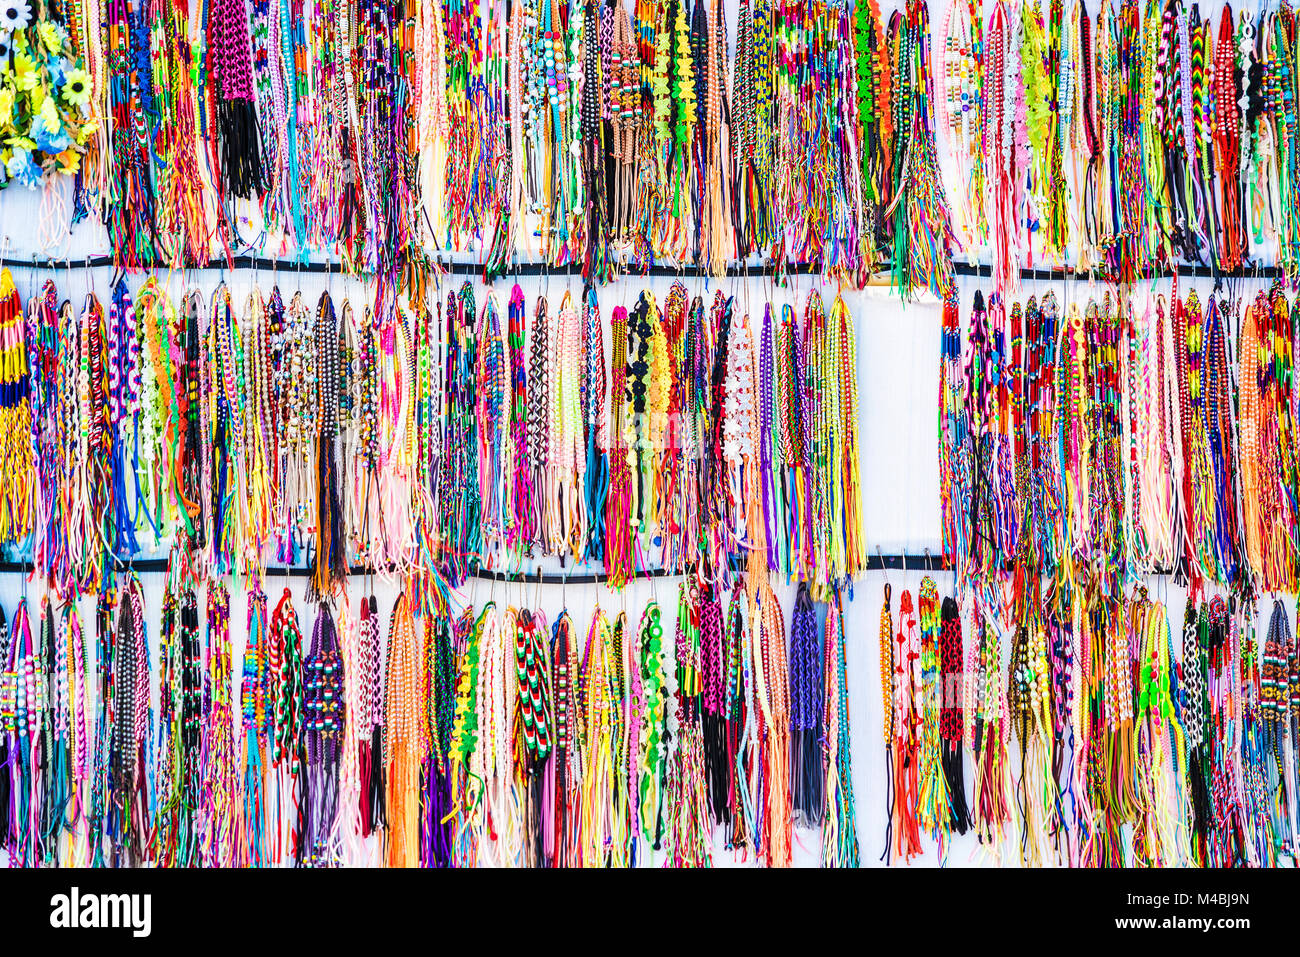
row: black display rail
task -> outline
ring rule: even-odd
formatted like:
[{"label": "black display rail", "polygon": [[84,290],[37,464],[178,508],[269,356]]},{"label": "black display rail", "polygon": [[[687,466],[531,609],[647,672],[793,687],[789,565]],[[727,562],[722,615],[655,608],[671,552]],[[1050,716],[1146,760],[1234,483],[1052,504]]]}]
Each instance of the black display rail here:
[{"label": "black display rail", "polygon": [[[562,571],[473,569],[468,574],[468,578],[494,582],[565,586],[608,584],[609,576],[602,572],[576,571],[569,573]],[[864,570],[868,572],[940,573],[954,571],[954,565],[940,554],[925,549],[922,553],[907,553],[883,554],[879,550],[867,559]],[[171,568],[167,558],[144,558],[128,562],[116,560],[115,570],[121,572],[133,571],[142,574],[165,574]],[[310,577],[315,570],[312,566],[267,565],[263,579],[268,582],[285,577]],[[629,576],[629,580],[674,579],[686,577],[687,573],[679,569],[640,569]],[[31,574],[35,570],[31,561],[0,561],[0,574]],[[378,568],[356,564],[349,569],[349,577],[365,577],[393,571],[394,567]],[[1152,569],[1142,574],[1158,577],[1173,576],[1177,579],[1185,578],[1183,564],[1180,560],[1178,567]]]},{"label": "black display rail", "polygon": [[[341,260],[304,260],[247,255],[212,259],[205,265],[147,265],[131,271],[145,272],[263,270],[287,275],[308,274],[334,274],[366,277],[366,273]],[[1259,264],[1223,271],[1212,264],[1180,264],[1175,269],[1146,271],[1138,277],[1141,282],[1177,276],[1218,279],[1271,279],[1285,275],[1281,267]],[[655,278],[722,278],[705,266],[657,264],[643,270],[631,264],[616,264],[617,279]],[[0,264],[7,267],[54,270],[67,270],[118,267],[112,256],[105,255],[78,259],[2,259]],[[501,280],[517,277],[580,277],[580,271],[574,267],[532,261],[505,264],[494,271]],[[1111,282],[1105,276],[1066,268],[1021,268],[1021,280],[1056,282],[1096,280],[1105,283]],[[770,262],[735,261],[727,265],[725,278],[758,278],[773,273],[774,264]],[[472,261],[434,258],[430,262],[449,274],[484,277],[486,264]],[[954,272],[962,277],[991,278],[992,270],[989,264],[954,261]],[[820,265],[786,264],[778,270],[783,275],[821,275],[824,270]],[[889,265],[883,264],[875,271],[879,275],[888,275]]]},{"label": "black display rail", "polygon": [[[560,571],[516,571],[477,569],[469,572],[469,577],[481,580],[514,583],[553,585],[587,585],[608,583],[609,576],[602,572],[577,571],[571,574]],[[874,554],[867,560],[866,571],[894,570],[920,572],[950,571],[952,566],[940,556],[927,551],[921,554]],[[171,566],[167,558],[145,558],[129,562],[117,561],[115,567],[119,571],[132,571],[143,574],[165,574]],[[282,566],[268,565],[265,570],[265,580],[269,582],[279,577],[310,577],[314,570],[312,566]],[[647,569],[634,572],[629,579],[685,578],[685,572],[669,569]],[[0,565],[0,573],[31,574],[35,569],[30,561],[2,561]],[[363,565],[355,565],[348,570],[351,577],[363,577],[376,574],[382,570]]]}]

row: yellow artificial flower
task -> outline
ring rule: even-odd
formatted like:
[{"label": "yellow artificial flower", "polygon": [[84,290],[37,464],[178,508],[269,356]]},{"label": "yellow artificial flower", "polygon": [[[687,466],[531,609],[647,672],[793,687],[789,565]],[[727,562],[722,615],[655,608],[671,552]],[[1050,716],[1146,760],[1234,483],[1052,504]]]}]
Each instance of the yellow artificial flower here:
[{"label": "yellow artificial flower", "polygon": [[34,62],[28,53],[21,51],[16,51],[13,58],[13,72],[15,85],[19,90],[31,91],[38,85],[39,76]]},{"label": "yellow artificial flower", "polygon": [[12,117],[14,106],[14,91],[10,85],[6,83],[0,83],[0,124],[6,124],[12,121]]},{"label": "yellow artificial flower", "polygon": [[71,174],[77,172],[80,166],[81,154],[75,147],[70,147],[55,157],[59,165],[60,172]]},{"label": "yellow artificial flower", "polygon": [[41,95],[41,103],[37,106],[35,94],[33,98],[33,106],[44,122],[47,129],[53,131],[58,130],[61,125],[55,99],[45,95],[42,88]]},{"label": "yellow artificial flower", "polygon": [[57,54],[61,52],[63,43],[62,35],[56,24],[48,20],[41,20],[37,24],[35,29],[42,45],[52,54]]},{"label": "yellow artificial flower", "polygon": [[78,145],[84,145],[97,129],[97,124],[92,119],[82,124],[76,133],[75,138]]},{"label": "yellow artificial flower", "polygon": [[88,72],[81,68],[75,68],[66,73],[62,90],[62,94],[65,101],[74,106],[79,107],[83,106],[89,101],[91,90],[91,78]]}]

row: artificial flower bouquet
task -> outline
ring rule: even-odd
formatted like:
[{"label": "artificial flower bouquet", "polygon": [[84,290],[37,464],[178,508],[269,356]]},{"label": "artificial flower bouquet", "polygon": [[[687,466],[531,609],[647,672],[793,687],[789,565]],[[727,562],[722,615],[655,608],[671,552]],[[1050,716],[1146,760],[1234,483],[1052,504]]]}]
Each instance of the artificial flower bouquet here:
[{"label": "artificial flower bouquet", "polygon": [[16,181],[34,189],[46,174],[76,174],[96,123],[90,118],[91,77],[82,67],[66,28],[40,11],[35,0],[0,0],[0,189]]}]

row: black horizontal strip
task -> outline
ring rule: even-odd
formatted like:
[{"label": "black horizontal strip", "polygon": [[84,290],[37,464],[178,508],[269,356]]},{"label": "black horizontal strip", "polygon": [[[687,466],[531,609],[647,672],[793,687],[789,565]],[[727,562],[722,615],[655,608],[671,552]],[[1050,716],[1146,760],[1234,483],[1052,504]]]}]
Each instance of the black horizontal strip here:
[{"label": "black horizontal strip", "polygon": [[[140,272],[263,270],[288,274],[336,274],[366,276],[363,272],[342,261],[299,260],[242,255],[226,259],[214,259],[205,265],[172,266],[168,264],[139,267]],[[1221,270],[1212,265],[1182,263],[1173,269],[1143,271],[1138,277],[1139,281],[1174,277],[1225,279],[1269,279],[1284,276],[1283,270],[1278,266],[1248,265],[1232,270]],[[642,269],[625,264],[619,268],[618,278],[718,278],[706,267],[691,265],[656,265]],[[63,259],[3,260],[0,265],[17,268],[52,269],[114,268],[120,266],[110,255],[71,260]],[[1019,271],[1021,280],[1044,281],[1086,281],[1111,282],[1104,273],[1078,272],[1069,268],[1023,268]],[[499,273],[500,278],[578,276],[572,268],[539,262],[507,264]],[[450,274],[483,277],[486,266],[482,263],[460,260],[440,260],[436,258],[432,262]],[[725,277],[760,277],[773,272],[773,263],[731,262],[726,269]],[[966,277],[992,278],[991,265],[956,260],[953,264],[955,274]],[[818,264],[786,264],[779,272],[790,275],[820,275],[825,270]],[[888,264],[882,264],[876,273],[889,273]]]},{"label": "black horizontal strip", "polygon": [[[606,573],[583,572],[568,574],[564,572],[512,571],[478,569],[470,572],[469,577],[487,581],[555,585],[584,585],[608,583],[609,577]],[[865,571],[950,572],[954,566],[941,555],[928,552],[917,554],[882,554],[878,552],[869,557],[865,566]],[[117,563],[118,571],[134,571],[138,573],[166,573],[169,568],[169,559],[152,558]],[[314,570],[311,566],[267,566],[263,579],[270,581],[278,577],[310,577]],[[646,569],[631,574],[631,580],[684,577],[685,573],[669,569]],[[0,573],[31,573],[35,569],[30,561],[0,561]],[[378,570],[366,565],[355,565],[348,570],[351,577],[363,577],[376,574]],[[1150,573],[1159,576],[1174,574],[1178,570],[1158,569]]]},{"label": "black horizontal strip", "polygon": [[[216,258],[203,265],[182,265],[158,264],[122,269],[128,272],[228,271],[242,269],[266,270],[291,276],[299,274],[339,274],[366,277],[368,273],[342,261],[301,260],[242,255],[230,259]],[[706,266],[657,264],[643,269],[630,264],[619,264],[616,278],[659,277],[663,278],[688,277],[718,278]],[[60,259],[2,260],[0,265],[17,268],[61,269],[115,268],[121,266],[110,256],[98,256],[74,260]],[[568,276],[580,277],[580,270],[531,260],[493,268],[502,279],[520,276],[562,278]],[[451,275],[484,276],[487,266],[480,262],[433,258],[429,261]],[[725,276],[730,277],[762,276],[772,271],[772,264],[738,261],[727,265]],[[822,267],[807,264],[788,264],[781,269],[784,274],[819,275]]]}]

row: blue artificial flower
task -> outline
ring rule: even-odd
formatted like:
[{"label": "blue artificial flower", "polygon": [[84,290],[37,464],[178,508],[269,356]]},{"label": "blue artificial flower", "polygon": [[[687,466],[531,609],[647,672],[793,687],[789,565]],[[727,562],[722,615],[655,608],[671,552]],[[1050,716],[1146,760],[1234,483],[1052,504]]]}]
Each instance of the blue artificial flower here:
[{"label": "blue artificial flower", "polygon": [[[28,136],[36,143],[37,149],[49,155],[61,153],[71,145],[71,139],[67,134],[57,113],[53,108],[43,109],[33,118]],[[46,103],[53,104],[52,98]]]},{"label": "blue artificial flower", "polygon": [[72,68],[71,62],[67,58],[55,56],[47,59],[47,66],[50,76],[51,86],[58,87],[63,84],[66,72]]},{"label": "blue artificial flower", "polygon": [[33,189],[40,184],[41,170],[32,159],[29,151],[21,149],[15,149],[7,165],[7,171],[12,179]]}]

